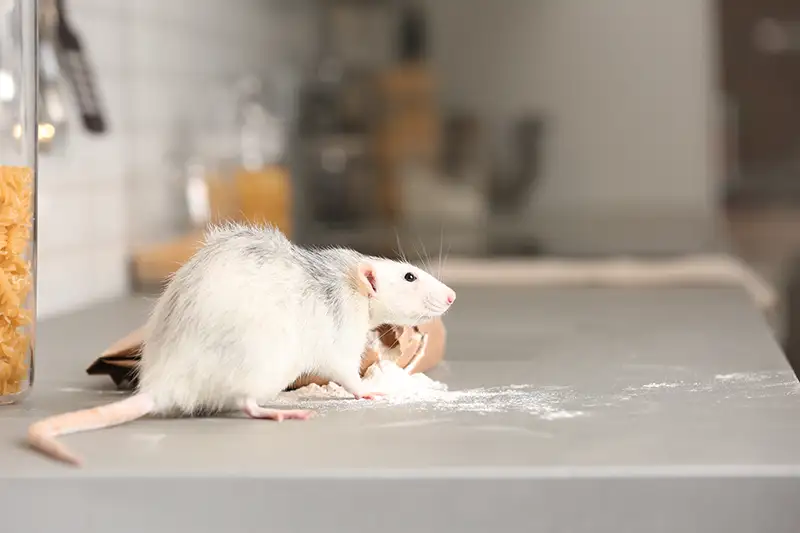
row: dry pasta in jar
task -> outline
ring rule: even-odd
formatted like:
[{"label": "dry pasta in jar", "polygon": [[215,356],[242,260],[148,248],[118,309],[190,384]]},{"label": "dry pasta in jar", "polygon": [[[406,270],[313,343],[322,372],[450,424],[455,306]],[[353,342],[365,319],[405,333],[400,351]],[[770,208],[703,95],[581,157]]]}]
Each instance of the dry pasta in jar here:
[{"label": "dry pasta in jar", "polygon": [[0,166],[0,397],[21,392],[26,388],[29,374],[28,356],[31,345],[31,331],[32,311],[28,306],[29,296],[33,286],[33,278],[30,257],[30,244],[32,239],[34,202],[33,193],[33,170],[27,167]]}]

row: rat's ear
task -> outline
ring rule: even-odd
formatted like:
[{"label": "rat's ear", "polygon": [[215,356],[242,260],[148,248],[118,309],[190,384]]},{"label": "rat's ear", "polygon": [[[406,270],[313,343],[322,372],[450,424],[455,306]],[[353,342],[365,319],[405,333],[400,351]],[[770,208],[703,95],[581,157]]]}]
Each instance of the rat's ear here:
[{"label": "rat's ear", "polygon": [[358,290],[367,297],[371,297],[375,296],[377,290],[377,286],[374,266],[370,263],[365,261],[359,264],[357,268],[356,278]]}]

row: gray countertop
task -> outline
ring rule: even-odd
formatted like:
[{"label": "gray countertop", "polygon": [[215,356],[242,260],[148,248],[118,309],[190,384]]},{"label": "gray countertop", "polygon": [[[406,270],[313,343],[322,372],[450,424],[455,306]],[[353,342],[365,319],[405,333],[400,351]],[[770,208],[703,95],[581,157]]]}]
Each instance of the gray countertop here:
[{"label": "gray countertop", "polygon": [[[800,526],[800,386],[764,322],[744,293],[734,289],[565,289],[457,288],[460,299],[446,319],[448,334],[447,362],[429,375],[447,384],[449,391],[407,403],[336,400],[314,404],[320,415],[307,422],[274,423],[237,418],[142,420],[121,427],[61,438],[87,460],[81,471],[45,460],[19,443],[29,422],[52,413],[100,404],[120,397],[109,378],[85,376],[85,368],[104,347],[143,322],[151,303],[142,299],[124,299],[40,324],[34,394],[22,405],[0,408],[0,484],[15,488],[0,505],[26,505],[52,490],[62,514],[22,515],[17,531],[48,531],[66,516],[83,524],[81,531],[169,531],[190,526],[196,531],[218,530],[233,512],[251,530],[287,531],[320,528],[372,530],[382,521],[381,531],[428,531],[437,523],[462,530],[536,523],[538,531],[796,531]],[[118,523],[120,505],[152,506],[161,501],[175,512],[142,513]],[[419,510],[390,519],[388,504]]]}]

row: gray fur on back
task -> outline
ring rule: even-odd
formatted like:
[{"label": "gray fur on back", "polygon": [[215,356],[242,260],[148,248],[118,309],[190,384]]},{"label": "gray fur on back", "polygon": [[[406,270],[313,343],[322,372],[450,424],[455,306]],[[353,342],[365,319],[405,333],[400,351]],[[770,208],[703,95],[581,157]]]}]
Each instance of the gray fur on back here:
[{"label": "gray fur on back", "polygon": [[[199,267],[221,256],[230,257],[239,256],[243,264],[251,263],[254,268],[259,269],[267,265],[282,262],[296,266],[303,270],[306,283],[298,288],[304,299],[316,299],[328,308],[336,323],[341,325],[344,314],[344,300],[355,290],[353,274],[355,268],[364,256],[353,250],[344,248],[303,248],[292,243],[282,232],[271,226],[252,226],[233,223],[227,223],[211,228],[206,234],[205,245],[187,265],[183,277],[192,276]],[[166,301],[174,306],[177,302],[175,294]]]}]

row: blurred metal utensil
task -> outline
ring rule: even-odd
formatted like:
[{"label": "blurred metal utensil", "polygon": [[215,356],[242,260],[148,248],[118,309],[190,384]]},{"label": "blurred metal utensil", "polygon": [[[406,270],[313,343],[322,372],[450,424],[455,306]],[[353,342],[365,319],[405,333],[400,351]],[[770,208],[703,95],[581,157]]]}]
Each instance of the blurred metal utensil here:
[{"label": "blurred metal utensil", "polygon": [[84,128],[91,133],[104,133],[108,127],[102,111],[93,72],[90,67],[86,53],[77,34],[67,20],[66,9],[64,0],[55,0],[55,5],[57,49],[61,66],[75,94]]},{"label": "blurred metal utensil", "polygon": [[63,85],[64,81],[59,64],[57,52],[57,36],[58,14],[55,0],[40,0],[40,38],[39,49],[40,53],[39,70],[39,149],[45,151],[51,150],[55,142],[62,143],[67,131],[67,120]]}]

